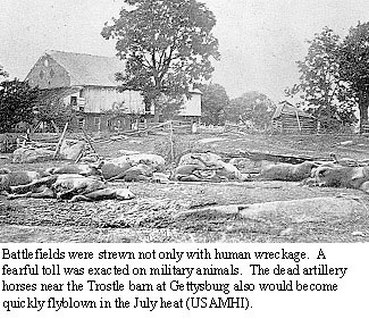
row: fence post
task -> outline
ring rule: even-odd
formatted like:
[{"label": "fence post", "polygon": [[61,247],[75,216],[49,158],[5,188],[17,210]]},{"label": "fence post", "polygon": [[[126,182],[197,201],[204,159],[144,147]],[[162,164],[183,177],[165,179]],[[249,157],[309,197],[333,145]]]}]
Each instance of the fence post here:
[{"label": "fence post", "polygon": [[169,121],[169,134],[170,146],[170,150],[171,162],[174,162],[174,149],[173,132],[173,121]]}]

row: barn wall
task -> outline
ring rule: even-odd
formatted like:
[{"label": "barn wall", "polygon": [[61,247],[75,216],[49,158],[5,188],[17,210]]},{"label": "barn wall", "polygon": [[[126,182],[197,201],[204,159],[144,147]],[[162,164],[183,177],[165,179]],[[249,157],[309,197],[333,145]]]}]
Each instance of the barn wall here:
[{"label": "barn wall", "polygon": [[179,114],[181,116],[197,116],[201,117],[201,94],[192,94],[192,95],[191,99],[189,99],[185,98],[185,102]]},{"label": "barn wall", "polygon": [[300,117],[301,132],[300,130],[296,120],[296,118],[288,116],[281,116],[280,118],[274,119],[273,118],[272,125],[273,127],[276,132],[284,134],[316,134],[318,130],[318,128],[317,121],[309,118],[306,118]]},{"label": "barn wall", "polygon": [[112,117],[107,115],[103,115],[99,113],[80,113],[77,117],[75,121],[75,125],[77,129],[83,127],[86,131],[91,132],[97,132],[104,131],[117,132],[131,129],[132,125],[132,120],[127,116]]},{"label": "barn wall", "polygon": [[85,113],[98,113],[107,111],[119,106],[124,102],[122,106],[126,113],[143,113],[145,109],[142,97],[138,92],[131,91],[127,91],[120,93],[115,88],[93,87],[85,87],[83,92],[83,96],[85,100]]},{"label": "barn wall", "polygon": [[27,76],[26,79],[32,87],[38,86],[41,89],[55,88],[62,87],[68,87],[71,82],[70,77],[65,69],[49,56],[45,55],[38,60]]}]

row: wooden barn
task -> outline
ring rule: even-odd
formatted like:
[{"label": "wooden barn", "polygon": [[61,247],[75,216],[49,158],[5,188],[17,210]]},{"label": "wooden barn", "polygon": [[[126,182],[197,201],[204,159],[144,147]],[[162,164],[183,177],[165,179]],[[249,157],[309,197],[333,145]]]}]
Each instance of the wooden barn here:
[{"label": "wooden barn", "polygon": [[280,133],[287,134],[316,134],[318,131],[318,123],[317,119],[306,112],[296,107],[290,103],[286,101],[279,104],[272,118],[272,124],[275,131]]},{"label": "wooden barn", "polygon": [[[117,92],[118,84],[115,79],[115,73],[125,71],[125,63],[117,58],[58,51],[47,51],[38,60],[29,73],[26,78],[31,86],[37,86],[45,91],[59,92],[65,104],[70,105],[78,112],[77,122],[79,126],[89,131],[123,130],[130,129],[140,121],[145,121],[154,116],[154,109],[152,105],[145,105],[142,95],[137,91],[131,91]],[[193,97],[185,103],[180,115],[201,118],[201,92],[194,91]]]}]

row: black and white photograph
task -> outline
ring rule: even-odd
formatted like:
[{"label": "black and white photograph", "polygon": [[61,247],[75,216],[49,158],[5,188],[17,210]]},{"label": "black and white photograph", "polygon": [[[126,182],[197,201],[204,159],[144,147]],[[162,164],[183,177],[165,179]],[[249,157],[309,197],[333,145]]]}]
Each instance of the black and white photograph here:
[{"label": "black and white photograph", "polygon": [[369,2],[364,0],[267,0],[0,0],[0,243],[363,243],[369,240]]}]

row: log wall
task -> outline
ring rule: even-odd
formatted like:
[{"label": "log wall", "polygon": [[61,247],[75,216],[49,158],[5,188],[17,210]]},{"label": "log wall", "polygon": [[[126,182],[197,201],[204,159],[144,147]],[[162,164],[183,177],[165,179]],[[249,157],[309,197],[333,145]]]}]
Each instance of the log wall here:
[{"label": "log wall", "polygon": [[299,117],[301,127],[301,131],[297,120],[295,116],[284,115],[276,119],[273,120],[273,128],[278,132],[284,134],[316,134],[318,127],[317,122],[314,118]]}]

